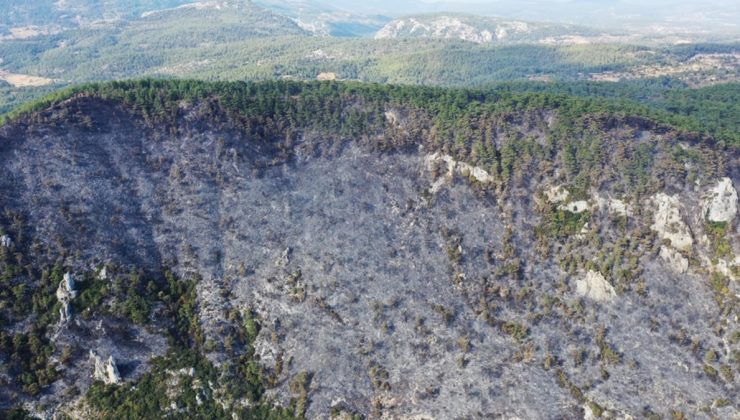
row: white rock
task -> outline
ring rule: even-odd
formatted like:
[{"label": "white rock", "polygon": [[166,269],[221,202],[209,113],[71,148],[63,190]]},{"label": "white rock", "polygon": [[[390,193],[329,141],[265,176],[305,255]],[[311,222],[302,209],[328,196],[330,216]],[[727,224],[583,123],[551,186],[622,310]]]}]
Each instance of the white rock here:
[{"label": "white rock", "polygon": [[76,297],[75,282],[74,278],[70,273],[66,273],[60,282],[56,291],[56,296],[58,300],[62,305],[60,309],[60,319],[63,324],[71,319],[71,306],[70,302]]},{"label": "white rock", "polygon": [[117,365],[113,356],[109,356],[105,366],[108,380],[107,383],[119,383],[121,379],[120,374],[118,370]]},{"label": "white rock", "polygon": [[288,246],[287,248],[285,248],[280,257],[275,262],[276,266],[281,267],[287,267],[290,261],[290,254],[291,250]]},{"label": "white rock", "polygon": [[479,167],[470,165],[466,163],[460,162],[458,164],[458,169],[461,173],[466,171],[474,178],[479,182],[485,183],[492,182],[494,179],[488,172],[483,169]]},{"label": "white rock", "polygon": [[661,246],[660,252],[660,256],[667,264],[673,271],[680,273],[686,273],[688,270],[689,263],[688,259],[684,257],[681,253],[669,247]]},{"label": "white rock", "polygon": [[599,208],[604,211],[621,216],[633,216],[633,211],[632,206],[628,204],[621,200],[608,197],[605,198],[599,195],[595,195],[594,200]]},{"label": "white rock", "polygon": [[120,383],[121,379],[115,360],[111,355],[104,363],[100,356],[93,350],[90,350],[90,357],[94,363],[94,369],[93,378],[96,380],[100,380],[107,384],[115,384]]},{"label": "white rock", "polygon": [[568,211],[572,213],[579,214],[584,212],[590,209],[588,202],[583,200],[579,200],[581,201],[576,201],[565,204],[559,205],[558,209]]},{"label": "white rock", "polygon": [[654,222],[651,228],[658,233],[660,238],[670,240],[672,246],[677,249],[686,251],[690,250],[693,244],[693,240],[688,227],[683,221],[680,216],[679,209],[679,200],[678,196],[670,196],[664,193],[660,193],[652,197],[652,201],[655,206],[654,218]]},{"label": "white rock", "polygon": [[444,155],[436,153],[424,157],[425,166],[428,171],[433,171],[436,165],[446,164],[446,175],[434,181],[429,190],[433,194],[439,191],[444,185],[448,181],[456,174],[464,176],[471,176],[479,182],[484,183],[489,183],[494,181],[493,176],[483,169],[466,163],[457,161],[451,155]]},{"label": "white rock", "polygon": [[67,292],[71,293],[75,291],[75,280],[72,274],[68,272],[64,274],[63,278],[63,282]]},{"label": "white rock", "polygon": [[596,301],[605,302],[611,301],[613,299],[617,296],[614,288],[609,284],[601,273],[589,270],[584,278],[576,281],[576,293],[582,296]]},{"label": "white rock", "polygon": [[0,246],[7,248],[8,248],[12,247],[13,243],[9,235],[4,235],[0,236]]},{"label": "white rock", "polygon": [[719,259],[715,267],[716,271],[725,276],[736,281],[737,279],[734,273],[733,268],[734,267],[740,266],[740,256],[736,256],[734,260],[729,262],[724,259]]},{"label": "white rock", "polygon": [[585,404],[581,407],[583,407],[584,413],[584,420],[594,420],[597,418],[596,417],[592,410],[590,405],[589,404]]},{"label": "white rock", "polygon": [[563,202],[567,200],[569,196],[569,192],[561,186],[553,186],[544,192],[546,197],[549,202],[554,204]]},{"label": "white rock", "polygon": [[65,323],[71,320],[72,314],[71,304],[68,302],[64,302],[61,307],[59,311],[60,313],[60,319],[62,323]]},{"label": "white rock", "polygon": [[392,125],[400,125],[400,124],[402,120],[401,116],[397,110],[389,110],[383,113],[387,121]]},{"label": "white rock", "polygon": [[706,216],[707,220],[714,222],[731,222],[734,218],[737,212],[738,200],[738,196],[737,192],[733,187],[731,178],[725,177],[718,181],[717,185],[710,190],[705,202]]},{"label": "white rock", "polygon": [[63,278],[60,282],[56,292],[56,296],[59,301],[63,303],[68,302],[76,297],[75,282],[74,277],[70,273],[66,273]]},{"label": "white rock", "polygon": [[101,280],[107,280],[108,278],[107,268],[105,265],[100,271],[98,274],[98,278]]}]

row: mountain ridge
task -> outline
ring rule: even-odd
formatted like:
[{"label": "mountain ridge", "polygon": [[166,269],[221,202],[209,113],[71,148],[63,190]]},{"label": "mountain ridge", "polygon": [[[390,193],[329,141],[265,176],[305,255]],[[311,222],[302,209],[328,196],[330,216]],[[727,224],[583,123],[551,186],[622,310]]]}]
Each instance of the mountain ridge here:
[{"label": "mountain ridge", "polygon": [[[481,44],[488,43],[538,42],[543,43],[586,42],[601,39],[605,41],[611,37],[612,43],[617,37],[613,35],[577,25],[526,21],[461,13],[440,13],[406,16],[394,20],[376,33],[375,39],[416,37],[427,38],[459,39]],[[573,41],[577,39],[582,39],[582,41]]]}]

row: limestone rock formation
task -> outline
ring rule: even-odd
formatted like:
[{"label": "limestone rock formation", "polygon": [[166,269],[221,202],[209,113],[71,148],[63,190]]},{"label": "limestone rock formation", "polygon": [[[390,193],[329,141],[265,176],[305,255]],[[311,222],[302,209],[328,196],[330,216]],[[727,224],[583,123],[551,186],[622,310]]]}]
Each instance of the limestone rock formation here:
[{"label": "limestone rock formation", "polygon": [[65,323],[72,319],[71,318],[72,314],[71,305],[69,301],[65,301],[67,302],[62,302],[62,306],[59,311],[60,313],[60,319],[62,323]]},{"label": "limestone rock formation", "polygon": [[558,206],[559,210],[567,211],[573,213],[583,213],[591,208],[588,201],[582,200],[568,202],[570,195],[569,191],[562,186],[554,186],[545,190],[544,194],[548,202],[554,204],[563,203]]},{"label": "limestone rock formation", "polygon": [[568,211],[572,213],[576,213],[577,214],[582,213],[590,209],[588,202],[584,200],[580,200],[565,204],[561,204],[557,209]]},{"label": "limestone rock formation", "polygon": [[94,364],[94,368],[93,379],[102,381],[107,384],[118,384],[121,380],[120,373],[119,373],[115,359],[111,356],[104,362],[102,358],[93,350],[90,350],[90,357]]},{"label": "limestone rock formation", "polygon": [[56,296],[58,300],[62,305],[60,309],[60,319],[63,324],[71,319],[71,306],[70,302],[76,297],[77,292],[75,289],[75,283],[74,276],[70,273],[65,273],[63,279],[61,280],[56,292]]},{"label": "limestone rock formation", "polygon": [[565,202],[569,197],[569,193],[566,189],[561,186],[554,186],[544,191],[545,196],[549,202],[554,204],[559,203]]},{"label": "limestone rock formation", "polygon": [[65,273],[64,277],[60,283],[56,292],[57,299],[61,302],[68,301],[76,297],[75,282],[73,275],[70,273]]},{"label": "limestone rock formation", "polygon": [[731,222],[734,218],[737,212],[738,200],[738,195],[732,184],[732,179],[725,177],[720,180],[710,191],[705,203],[707,221],[716,222]]},{"label": "limestone rock formation", "polygon": [[604,277],[601,273],[589,269],[585,277],[576,281],[576,293],[582,296],[595,301],[604,302],[610,301],[616,297],[616,292],[613,287]]},{"label": "limestone rock formation", "polygon": [[287,267],[290,261],[290,253],[291,249],[289,247],[285,248],[281,255],[275,262],[276,266],[281,267]]},{"label": "limestone rock formation", "polygon": [[662,246],[660,250],[660,256],[672,270],[678,273],[686,273],[688,270],[689,261],[682,254],[675,250],[669,247]]},{"label": "limestone rock formation", "polygon": [[633,210],[631,205],[621,200],[608,197],[603,197],[597,194],[594,199],[598,207],[603,211],[620,216],[633,216]]},{"label": "limestone rock formation", "polygon": [[446,165],[446,171],[445,175],[436,180],[430,188],[430,193],[435,193],[439,191],[442,186],[456,174],[473,179],[478,182],[483,183],[489,183],[495,180],[485,169],[455,160],[452,156],[438,153],[434,153],[425,157],[425,165],[428,170],[434,172],[435,166],[441,164]]},{"label": "limestone rock formation", "polygon": [[670,196],[664,193],[660,193],[653,196],[652,201],[656,208],[653,217],[654,222],[651,228],[658,233],[659,237],[664,240],[669,240],[672,246],[677,249],[686,251],[691,249],[693,243],[693,239],[687,225],[681,218],[679,211],[679,197],[674,195]]}]

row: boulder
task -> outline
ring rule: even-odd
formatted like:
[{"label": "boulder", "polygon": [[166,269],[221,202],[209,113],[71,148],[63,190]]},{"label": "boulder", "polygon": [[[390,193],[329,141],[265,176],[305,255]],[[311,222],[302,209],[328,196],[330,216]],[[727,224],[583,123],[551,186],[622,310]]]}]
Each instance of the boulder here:
[{"label": "boulder", "polygon": [[64,323],[70,320],[72,312],[70,302],[76,297],[75,282],[73,275],[70,273],[66,273],[60,282],[57,289],[56,294],[58,301],[62,304],[62,308],[60,308],[60,319],[62,323]]},{"label": "boulder", "polygon": [[66,323],[67,321],[71,320],[72,315],[72,311],[70,302],[66,301],[68,302],[63,302],[62,306],[59,311],[60,313],[60,319],[62,323]]},{"label": "boulder", "polygon": [[90,357],[94,364],[93,379],[102,381],[107,384],[115,384],[120,383],[121,379],[115,360],[112,355],[104,362],[102,358],[93,350],[90,350]]},{"label": "boulder", "polygon": [[554,186],[544,191],[545,196],[549,202],[554,204],[559,203],[565,202],[569,197],[569,193],[566,189],[561,186]]},{"label": "boulder", "polygon": [[684,251],[690,250],[693,244],[693,239],[688,227],[681,217],[679,211],[679,200],[678,196],[670,196],[664,193],[660,193],[652,197],[652,202],[655,207],[655,211],[653,216],[654,222],[651,229],[657,232],[659,237],[664,240],[669,240],[672,246],[676,249]]},{"label": "boulder", "polygon": [[623,216],[632,216],[633,214],[632,206],[629,204],[621,200],[608,197],[605,198],[599,195],[595,195],[594,199],[598,207],[602,210],[614,215]]},{"label": "boulder", "polygon": [[64,284],[66,289],[69,293],[71,293],[75,291],[75,279],[73,275],[68,272],[64,274],[63,279]]},{"label": "boulder", "polygon": [[490,183],[494,181],[494,177],[484,169],[480,167],[471,165],[464,162],[456,161],[452,156],[438,153],[432,154],[424,157],[426,169],[433,172],[435,165],[445,164],[447,168],[446,177],[441,177],[434,182],[430,189],[431,194],[439,191],[442,186],[456,174],[466,177],[472,178],[481,183]]},{"label": "boulder", "polygon": [[723,222],[727,223],[733,220],[737,212],[738,200],[738,192],[734,189],[731,178],[724,177],[709,191],[704,203],[706,219],[712,222]]},{"label": "boulder", "polygon": [[74,277],[70,273],[66,273],[60,283],[57,290],[56,295],[59,301],[62,302],[68,301],[76,297],[75,282]]},{"label": "boulder", "polygon": [[8,248],[12,247],[13,243],[9,235],[4,235],[0,236],[0,247],[3,247]]},{"label": "boulder", "polygon": [[688,272],[689,261],[679,252],[669,247],[662,246],[660,250],[660,256],[666,263],[670,269],[678,273],[682,274]]},{"label": "boulder", "polygon": [[602,302],[607,302],[612,300],[617,296],[614,288],[604,277],[601,273],[589,269],[585,277],[576,281],[576,293],[591,300]]},{"label": "boulder", "polygon": [[558,209],[567,211],[572,213],[579,214],[584,212],[590,209],[590,207],[587,201],[579,200],[581,201],[577,201],[571,202],[567,204],[561,204]]},{"label": "boulder", "polygon": [[275,261],[275,265],[279,267],[287,267],[290,261],[290,254],[291,250],[289,247],[285,248],[280,257]]}]

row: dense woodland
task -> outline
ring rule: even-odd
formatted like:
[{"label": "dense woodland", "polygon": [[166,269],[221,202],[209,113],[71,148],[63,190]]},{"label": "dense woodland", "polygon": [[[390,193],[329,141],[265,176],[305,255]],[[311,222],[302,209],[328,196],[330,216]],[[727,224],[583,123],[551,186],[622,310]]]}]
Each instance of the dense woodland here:
[{"label": "dense woodland", "polygon": [[[567,45],[524,44],[480,45],[459,40],[431,39],[394,39],[336,38],[312,36],[289,19],[255,7],[243,7],[235,10],[201,11],[187,9],[158,13],[133,21],[117,21],[101,26],[92,26],[24,39],[0,41],[2,69],[13,73],[44,77],[53,81],[57,87],[91,81],[146,77],[168,78],[173,77],[207,80],[314,80],[320,74],[331,74],[338,79],[383,83],[468,87],[482,87],[495,83],[526,80],[571,81],[588,80],[592,75],[612,72],[628,74],[647,66],[669,67],[681,65],[699,54],[735,54],[738,48],[737,44],[694,44],[687,46],[644,46],[613,44]],[[688,78],[700,86],[708,80],[737,81],[737,69],[709,67],[671,75],[673,87]],[[12,88],[0,86],[0,112],[6,112],[29,97],[38,97],[48,92],[48,88]],[[653,80],[650,72],[634,77]],[[664,83],[663,78],[649,82],[656,86]]]},{"label": "dense woodland", "polygon": [[[170,121],[177,116],[179,101],[197,103],[206,99],[216,101],[219,107],[245,118],[272,118],[274,123],[287,122],[338,130],[347,135],[359,135],[367,132],[368,125],[381,119],[381,108],[388,106],[408,106],[430,113],[441,128],[464,123],[471,124],[474,117],[483,113],[500,113],[554,108],[569,121],[580,121],[584,118],[598,115],[614,117],[639,116],[658,124],[664,124],[688,134],[712,136],[715,141],[734,147],[740,146],[740,84],[730,84],[695,90],[665,90],[650,83],[635,83],[627,85],[595,83],[549,84],[517,83],[500,85],[487,89],[454,89],[357,83],[268,81],[259,83],[239,82],[206,82],[191,80],[145,80],[84,84],[58,91],[38,100],[27,103],[5,116],[5,120],[12,120],[78,95],[88,95],[119,101],[130,110],[160,121]],[[351,108],[352,101],[359,101],[369,105],[360,110]]]}]

